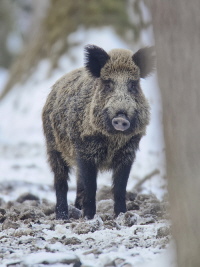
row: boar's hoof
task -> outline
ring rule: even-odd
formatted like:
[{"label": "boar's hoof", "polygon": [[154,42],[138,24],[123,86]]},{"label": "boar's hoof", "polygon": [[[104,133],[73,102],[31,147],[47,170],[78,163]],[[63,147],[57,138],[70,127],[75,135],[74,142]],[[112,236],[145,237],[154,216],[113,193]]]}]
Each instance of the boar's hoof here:
[{"label": "boar's hoof", "polygon": [[119,116],[112,119],[112,124],[115,129],[119,131],[123,131],[127,130],[130,126],[130,122],[123,116]]},{"label": "boar's hoof", "polygon": [[96,214],[95,210],[84,210],[83,213],[83,218],[87,219],[85,220],[90,220],[94,218],[95,212]]},{"label": "boar's hoof", "polygon": [[69,218],[67,212],[56,212],[56,220],[68,220]]}]

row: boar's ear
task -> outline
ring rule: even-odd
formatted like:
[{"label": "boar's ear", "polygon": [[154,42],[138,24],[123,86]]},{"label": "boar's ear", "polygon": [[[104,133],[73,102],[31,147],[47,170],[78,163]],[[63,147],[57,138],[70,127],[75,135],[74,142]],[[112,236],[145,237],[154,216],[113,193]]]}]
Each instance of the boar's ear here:
[{"label": "boar's ear", "polygon": [[88,71],[94,76],[96,77],[100,77],[100,72],[102,67],[103,67],[110,57],[109,56],[103,49],[97,46],[93,45],[87,45],[85,48],[85,66]]},{"label": "boar's ear", "polygon": [[134,54],[132,58],[135,64],[139,67],[140,71],[140,77],[143,78],[147,77],[152,72],[155,70],[155,51],[154,47],[146,47],[139,50]]}]

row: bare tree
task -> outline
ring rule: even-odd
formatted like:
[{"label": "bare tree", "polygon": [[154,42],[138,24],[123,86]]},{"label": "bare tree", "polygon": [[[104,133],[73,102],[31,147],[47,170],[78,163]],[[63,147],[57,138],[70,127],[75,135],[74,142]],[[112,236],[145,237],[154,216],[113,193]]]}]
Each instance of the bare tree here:
[{"label": "bare tree", "polygon": [[[14,63],[11,68],[10,77],[7,84],[0,95],[0,101],[15,84],[24,82],[34,70],[40,60],[48,57],[51,62],[51,68],[49,75],[57,66],[60,56],[67,52],[70,47],[78,44],[76,43],[70,44],[67,39],[68,35],[76,31],[80,26],[86,29],[93,27],[97,28],[99,27],[112,25],[117,34],[127,41],[136,44],[140,38],[141,30],[149,27],[150,22],[145,20],[140,2],[140,0],[127,0],[123,1],[119,0],[104,0],[100,1],[86,0],[66,0],[68,1],[62,0],[41,1],[37,0],[32,2],[35,16],[35,21],[32,25],[31,35],[35,33],[22,53]],[[43,16],[42,17],[40,10],[47,10]]]},{"label": "bare tree", "polygon": [[200,196],[200,166],[199,162],[200,152],[200,90],[200,62],[199,58],[200,52],[200,0],[170,0],[166,1],[160,0],[152,0],[150,6],[152,12],[153,24],[154,28],[157,54],[158,76],[163,100],[164,130],[166,146],[167,172],[169,187],[169,192],[173,225],[173,232],[177,245],[178,267],[200,267],[200,214],[199,210]]}]

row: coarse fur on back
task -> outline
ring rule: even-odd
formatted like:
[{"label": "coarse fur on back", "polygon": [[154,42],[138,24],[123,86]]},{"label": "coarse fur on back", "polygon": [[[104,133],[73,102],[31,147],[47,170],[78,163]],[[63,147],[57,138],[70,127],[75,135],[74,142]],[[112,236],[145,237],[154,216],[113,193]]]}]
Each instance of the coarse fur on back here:
[{"label": "coarse fur on back", "polygon": [[[58,218],[62,219],[67,217],[67,202],[63,199],[66,198],[68,173],[71,167],[77,167],[77,190],[76,207],[83,208],[83,215],[91,219],[95,213],[96,177],[98,170],[113,170],[113,191],[115,203],[115,215],[125,211],[125,191],[130,169],[135,157],[135,153],[138,148],[141,137],[145,135],[150,116],[149,105],[140,87],[140,77],[145,78],[154,70],[155,62],[154,52],[152,47],[148,47],[140,50],[134,54],[130,50],[122,49],[114,49],[107,53],[103,49],[93,45],[88,45],[85,49],[85,67],[77,69],[67,74],[55,83],[48,97],[43,110],[43,124],[50,164],[55,176],[55,184],[57,199],[56,213]],[[121,185],[122,193],[118,192]]]}]

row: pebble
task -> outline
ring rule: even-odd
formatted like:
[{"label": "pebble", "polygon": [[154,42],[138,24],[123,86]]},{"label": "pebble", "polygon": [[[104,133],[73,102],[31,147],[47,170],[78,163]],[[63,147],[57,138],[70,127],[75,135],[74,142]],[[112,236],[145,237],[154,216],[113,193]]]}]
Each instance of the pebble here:
[{"label": "pebble", "polygon": [[66,238],[62,239],[62,243],[65,245],[71,245],[69,244],[73,245],[80,244],[82,243],[81,240],[75,237],[68,238],[64,237]]}]

